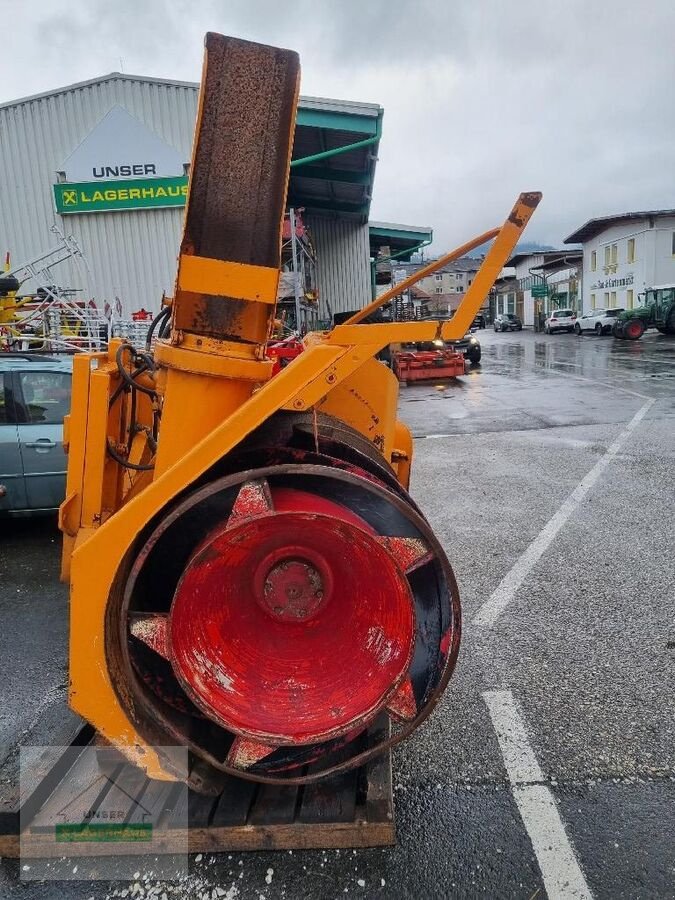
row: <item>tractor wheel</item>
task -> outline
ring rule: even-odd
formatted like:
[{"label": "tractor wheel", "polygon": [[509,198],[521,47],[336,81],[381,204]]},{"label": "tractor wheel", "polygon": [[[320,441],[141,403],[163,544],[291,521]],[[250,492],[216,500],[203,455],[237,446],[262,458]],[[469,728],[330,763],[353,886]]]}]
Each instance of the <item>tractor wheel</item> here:
[{"label": "tractor wheel", "polygon": [[664,333],[671,335],[675,335],[675,309],[671,310],[671,311],[667,320]]},{"label": "tractor wheel", "polygon": [[632,340],[639,340],[645,331],[644,323],[639,319],[632,319],[625,324],[624,329],[624,334],[627,339]]},{"label": "tractor wheel", "polygon": [[[106,651],[116,691],[128,717],[143,738],[154,746],[187,745],[201,772],[197,790],[213,792],[225,773],[262,782],[304,783],[356,766],[409,735],[431,711],[450,678],[459,649],[460,609],[456,581],[443,551],[417,507],[370,442],[344,424],[320,415],[316,421],[287,415],[273,418],[208,480],[153,522],[120,572],[107,606]],[[394,732],[367,746],[364,732],[383,712],[394,718]]]}]

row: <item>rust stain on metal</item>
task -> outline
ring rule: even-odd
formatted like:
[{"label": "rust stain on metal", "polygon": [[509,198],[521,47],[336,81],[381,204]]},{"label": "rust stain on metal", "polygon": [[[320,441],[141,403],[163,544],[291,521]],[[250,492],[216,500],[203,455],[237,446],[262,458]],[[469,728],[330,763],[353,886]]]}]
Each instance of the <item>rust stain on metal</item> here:
[{"label": "rust stain on metal", "polygon": [[284,211],[284,192],[281,188],[286,182],[287,161],[293,132],[293,108],[299,69],[298,55],[292,52],[211,33],[206,35],[207,64],[201,109],[202,113],[194,159],[183,247],[202,256],[272,267],[279,266],[279,229]]},{"label": "rust stain on metal", "polygon": [[530,209],[536,208],[541,199],[542,195],[540,192],[528,192],[520,195],[518,202],[508,217],[508,221],[517,227],[522,228],[527,220],[527,217],[519,215],[519,207],[524,206]]},{"label": "rust stain on metal", "polygon": [[192,331],[209,336],[219,337],[225,339],[240,339],[241,329],[241,317],[247,307],[248,301],[224,296],[218,296],[204,295],[194,306],[192,317],[189,321],[181,322],[183,328],[188,331]]}]

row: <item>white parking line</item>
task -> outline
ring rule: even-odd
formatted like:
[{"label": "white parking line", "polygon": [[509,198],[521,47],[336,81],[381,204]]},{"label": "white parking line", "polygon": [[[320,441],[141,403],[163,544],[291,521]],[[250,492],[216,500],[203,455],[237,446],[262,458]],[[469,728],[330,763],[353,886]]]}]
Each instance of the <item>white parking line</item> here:
[{"label": "white parking line", "polygon": [[590,900],[592,894],[581,869],[550,790],[544,783],[544,777],[528,739],[527,733],[510,690],[484,692],[483,697],[488,708],[504,760],[515,801],[537,858],[549,900]]},{"label": "white parking line", "polygon": [[488,628],[493,626],[499,616],[513,599],[522,584],[563,526],[574,512],[609,464],[618,453],[637,426],[654,403],[656,399],[649,399],[637,412],[595,465],[581,481],[522,554],[502,580],[492,594],[479,609],[472,621],[472,625]]}]

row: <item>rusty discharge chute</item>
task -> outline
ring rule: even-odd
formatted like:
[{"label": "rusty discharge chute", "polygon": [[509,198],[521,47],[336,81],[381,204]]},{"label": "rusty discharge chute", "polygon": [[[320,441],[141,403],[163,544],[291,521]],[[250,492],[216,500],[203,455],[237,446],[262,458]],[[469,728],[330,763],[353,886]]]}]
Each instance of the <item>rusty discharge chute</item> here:
[{"label": "rusty discharge chute", "polygon": [[71,578],[71,706],[154,778],[177,777],[157,747],[178,743],[189,747],[193,763],[191,782],[198,790],[217,790],[223,772],[261,781],[306,782],[359,763],[385,746],[364,748],[363,729],[384,711],[395,721],[392,743],[404,738],[432,711],[452,672],[459,648],[460,608],[456,583],[445,553],[407,491],[412,453],[411,433],[396,417],[398,379],[374,357],[387,343],[451,338],[474,314],[538,202],[539,194],[522,195],[496,238],[459,312],[449,324],[346,325],[304,339],[304,352],[275,376],[265,350],[274,314],[282,228],[298,92],[299,66],[295,53],[208,34],[186,216],[168,337],[158,340],[154,354],[135,354],[113,341],[108,353],[75,359],[73,406],[66,433],[69,455],[67,495],[59,517],[64,536],[64,575]]}]

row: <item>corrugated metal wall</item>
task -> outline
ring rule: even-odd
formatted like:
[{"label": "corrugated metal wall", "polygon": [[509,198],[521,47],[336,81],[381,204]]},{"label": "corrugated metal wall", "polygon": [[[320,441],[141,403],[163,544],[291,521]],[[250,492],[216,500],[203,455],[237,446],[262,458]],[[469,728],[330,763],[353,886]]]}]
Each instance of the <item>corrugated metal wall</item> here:
[{"label": "corrugated metal wall", "polygon": [[371,301],[369,230],[367,225],[340,219],[329,218],[316,215],[306,215],[306,222],[311,231],[317,254],[317,278],[319,293],[319,318],[328,318],[334,313],[360,308]]},{"label": "corrugated metal wall", "polygon": [[[60,216],[55,213],[52,187],[65,160],[114,106],[120,105],[182,154],[186,162],[190,159],[197,100],[197,85],[151,81],[120,75],[0,108],[0,253],[10,249],[14,266],[39,254],[53,245],[56,237],[48,230],[53,223],[76,238],[91,271],[90,279],[78,269],[62,265],[56,272],[60,286],[79,287],[102,303],[120,297],[125,315],[141,307],[157,311],[163,290],[172,293],[183,215],[183,209],[157,209]],[[314,215],[307,217],[317,248],[321,319],[334,312],[361,307],[370,301],[368,225]]]},{"label": "corrugated metal wall", "polygon": [[183,214],[183,209],[158,209],[61,216],[54,212],[52,186],[65,160],[113,106],[120,105],[190,160],[198,91],[194,86],[129,79],[121,76],[10,106],[0,107],[0,253],[10,249],[14,266],[52,247],[56,237],[48,230],[53,223],[76,238],[92,272],[88,284],[83,284],[81,272],[64,264],[54,271],[61,286],[80,287],[101,302],[121,298],[126,315],[141,306],[156,311],[163,291],[172,292]]}]

